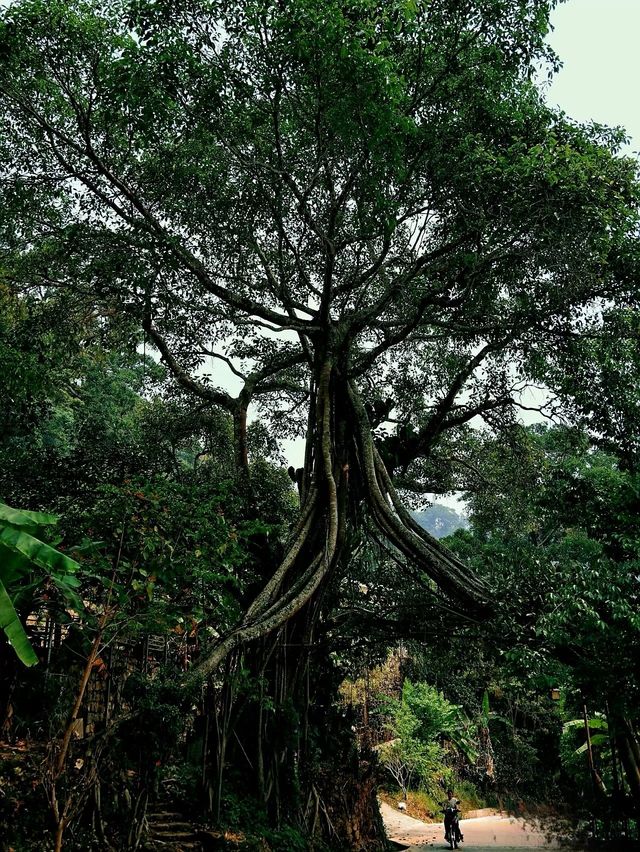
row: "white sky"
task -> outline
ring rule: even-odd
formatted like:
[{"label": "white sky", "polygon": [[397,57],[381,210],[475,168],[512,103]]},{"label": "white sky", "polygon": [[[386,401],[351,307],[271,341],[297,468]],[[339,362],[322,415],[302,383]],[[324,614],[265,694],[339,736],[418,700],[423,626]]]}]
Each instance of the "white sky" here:
[{"label": "white sky", "polygon": [[551,20],[554,30],[549,37],[549,43],[562,61],[563,67],[554,79],[547,94],[548,102],[558,106],[574,119],[581,121],[594,120],[604,124],[625,127],[631,139],[629,153],[638,151],[640,147],[640,107],[638,97],[638,86],[640,82],[640,0],[565,0],[554,10]]}]

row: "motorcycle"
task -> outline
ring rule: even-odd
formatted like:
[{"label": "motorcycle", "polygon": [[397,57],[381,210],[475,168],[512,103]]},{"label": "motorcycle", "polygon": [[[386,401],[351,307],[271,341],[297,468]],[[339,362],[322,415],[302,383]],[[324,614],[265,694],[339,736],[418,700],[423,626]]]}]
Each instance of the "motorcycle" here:
[{"label": "motorcycle", "polygon": [[459,849],[459,843],[464,839],[459,827],[460,810],[456,807],[446,806],[443,808],[444,816],[445,839],[450,845],[450,849]]}]

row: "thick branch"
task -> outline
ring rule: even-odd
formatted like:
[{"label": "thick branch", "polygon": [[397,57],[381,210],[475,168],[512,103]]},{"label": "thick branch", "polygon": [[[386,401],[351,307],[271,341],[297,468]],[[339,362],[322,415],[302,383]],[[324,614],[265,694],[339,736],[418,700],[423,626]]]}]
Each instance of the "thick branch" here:
[{"label": "thick branch", "polygon": [[446,392],[436,405],[431,415],[419,432],[406,434],[401,437],[396,433],[385,440],[385,449],[393,459],[394,464],[406,469],[413,460],[426,452],[437,436],[447,429],[467,422],[475,416],[490,410],[510,403],[510,398],[487,399],[475,407],[470,407],[457,416],[449,416],[454,406],[455,400],[467,381],[488,355],[504,348],[509,339],[504,339],[484,345],[458,372],[453,378]]},{"label": "thick branch", "polygon": [[163,360],[180,386],[202,399],[222,407],[231,412],[235,411],[237,407],[237,401],[226,392],[208,387],[194,380],[179,364],[173,355],[164,339],[148,319],[143,322],[144,329],[155,346],[161,354]]}]

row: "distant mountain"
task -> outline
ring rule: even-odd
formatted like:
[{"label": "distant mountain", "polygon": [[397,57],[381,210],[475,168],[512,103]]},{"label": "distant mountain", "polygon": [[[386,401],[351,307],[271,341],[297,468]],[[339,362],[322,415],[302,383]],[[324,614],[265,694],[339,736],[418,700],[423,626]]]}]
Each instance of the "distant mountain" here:
[{"label": "distant mountain", "polygon": [[463,528],[468,528],[469,524],[467,519],[462,515],[453,509],[444,505],[439,504],[435,504],[425,510],[413,513],[415,518],[422,527],[437,538],[443,538],[450,535],[458,529]]}]

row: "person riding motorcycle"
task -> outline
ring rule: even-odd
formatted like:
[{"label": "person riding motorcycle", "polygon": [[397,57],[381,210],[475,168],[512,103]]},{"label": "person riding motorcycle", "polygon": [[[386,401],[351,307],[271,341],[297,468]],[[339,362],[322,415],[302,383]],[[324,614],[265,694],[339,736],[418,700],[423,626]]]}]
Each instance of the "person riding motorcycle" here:
[{"label": "person riding motorcycle", "polygon": [[444,817],[445,839],[451,844],[451,848],[458,848],[458,844],[465,839],[460,830],[459,822],[460,808],[459,809],[460,800],[455,797],[452,789],[447,790],[447,799],[443,804]]}]

